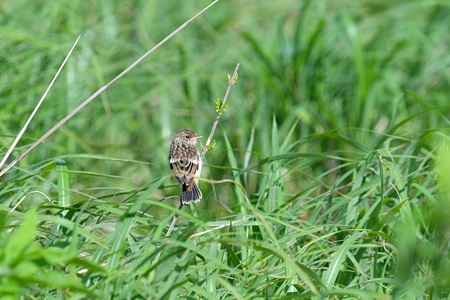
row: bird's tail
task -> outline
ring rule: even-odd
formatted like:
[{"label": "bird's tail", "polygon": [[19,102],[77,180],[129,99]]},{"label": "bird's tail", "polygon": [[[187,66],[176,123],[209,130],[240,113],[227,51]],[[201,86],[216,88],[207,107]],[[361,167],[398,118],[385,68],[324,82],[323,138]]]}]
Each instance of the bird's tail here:
[{"label": "bird's tail", "polygon": [[202,199],[202,194],[195,180],[192,180],[190,184],[188,185],[183,185],[182,195],[181,200],[182,204],[186,205],[190,203],[191,202],[198,202]]}]

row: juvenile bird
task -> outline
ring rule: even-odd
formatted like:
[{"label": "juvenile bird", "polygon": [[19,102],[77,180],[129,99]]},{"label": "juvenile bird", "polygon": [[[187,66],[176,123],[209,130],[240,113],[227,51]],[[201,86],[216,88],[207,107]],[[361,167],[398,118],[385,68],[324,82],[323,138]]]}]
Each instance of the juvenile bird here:
[{"label": "juvenile bird", "polygon": [[176,133],[170,146],[168,159],[169,165],[173,172],[173,174],[182,186],[182,192],[181,201],[184,206],[192,202],[198,202],[202,199],[202,194],[198,186],[198,177],[201,171],[201,164],[199,152],[197,146],[197,140],[202,137],[198,135],[193,131],[184,128]]}]

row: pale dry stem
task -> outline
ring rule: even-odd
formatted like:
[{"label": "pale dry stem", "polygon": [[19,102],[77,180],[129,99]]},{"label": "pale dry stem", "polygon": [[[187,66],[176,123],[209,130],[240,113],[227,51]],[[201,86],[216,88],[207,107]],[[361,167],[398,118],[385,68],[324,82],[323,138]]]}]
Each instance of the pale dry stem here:
[{"label": "pale dry stem", "polygon": [[190,23],[214,5],[221,0],[215,0],[203,9],[180,26],[138,59],[108,83],[99,89],[65,117],[55,125],[48,131],[43,135],[34,143],[17,158],[3,169],[0,172],[0,177],[8,171],[21,160],[30,152],[52,134],[73,117],[86,106],[98,96],[107,89],[113,84],[120,79],[134,68],[153,52],[158,49],[169,40],[183,29]]},{"label": "pale dry stem", "polygon": [[[0,163],[0,170],[8,158],[23,135],[34,116],[36,114],[51,88],[58,77],[63,68],[71,55],[81,36],[78,36],[72,47],[66,56],[60,67],[50,83],[39,101],[23,127],[16,137],[5,155]],[[0,176],[10,169],[8,165],[9,168],[0,172]]]}]

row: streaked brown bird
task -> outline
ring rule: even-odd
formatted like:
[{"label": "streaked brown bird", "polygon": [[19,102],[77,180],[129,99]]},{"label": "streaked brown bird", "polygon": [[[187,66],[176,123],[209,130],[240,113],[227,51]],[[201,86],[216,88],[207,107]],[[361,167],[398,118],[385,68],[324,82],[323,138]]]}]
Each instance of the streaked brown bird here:
[{"label": "streaked brown bird", "polygon": [[184,128],[176,133],[170,146],[168,161],[173,174],[182,186],[182,192],[181,201],[184,206],[192,202],[198,202],[202,199],[202,194],[198,186],[198,177],[201,172],[201,164],[199,152],[197,147],[198,139],[202,137],[198,135],[193,131]]}]

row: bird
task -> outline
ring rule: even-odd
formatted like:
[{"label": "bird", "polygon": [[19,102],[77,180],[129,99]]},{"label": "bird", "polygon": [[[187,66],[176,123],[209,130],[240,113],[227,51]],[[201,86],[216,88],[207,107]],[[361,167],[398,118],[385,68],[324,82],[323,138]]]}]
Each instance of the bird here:
[{"label": "bird", "polygon": [[170,146],[168,160],[169,164],[174,176],[182,186],[182,190],[181,201],[182,205],[187,205],[192,202],[199,202],[202,198],[202,193],[198,186],[198,176],[200,176],[202,164],[197,146],[198,139],[203,137],[188,129],[183,129],[176,132]]}]

